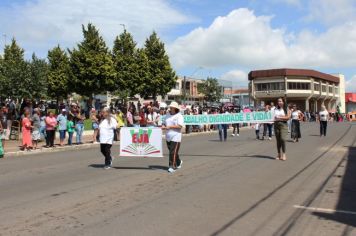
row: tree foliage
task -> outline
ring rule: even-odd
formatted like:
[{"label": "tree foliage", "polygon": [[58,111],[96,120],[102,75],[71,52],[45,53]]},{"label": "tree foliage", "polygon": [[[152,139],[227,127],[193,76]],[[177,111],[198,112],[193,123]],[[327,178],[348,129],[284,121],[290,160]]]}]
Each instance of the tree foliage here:
[{"label": "tree foliage", "polygon": [[99,32],[93,24],[88,24],[86,28],[83,24],[82,28],[84,40],[76,46],[79,47],[69,51],[70,55],[70,64],[72,72],[72,75],[70,87],[72,91],[90,97],[95,93],[102,93],[115,90],[115,73],[113,65],[112,57],[103,39],[99,34]]},{"label": "tree foliage", "polygon": [[204,94],[205,100],[209,102],[218,102],[222,97],[222,88],[219,84],[218,80],[215,78],[208,77],[205,81],[199,84],[198,85],[198,92]]},{"label": "tree foliage", "polygon": [[47,82],[48,66],[47,62],[43,59],[38,58],[33,52],[31,62],[29,63],[30,71],[30,80],[29,89],[31,92],[31,98],[45,98],[47,95]]},{"label": "tree foliage", "polygon": [[58,100],[61,98],[66,98],[69,92],[69,88],[68,83],[69,83],[70,75],[71,70],[69,62],[69,58],[66,52],[60,48],[59,45],[54,48],[48,52],[49,71],[47,76],[48,90],[48,97],[54,98]]},{"label": "tree foliage", "polygon": [[155,31],[153,32],[147,40],[146,39],[144,50],[148,60],[148,75],[149,79],[145,81],[145,88],[140,95],[144,97],[152,96],[156,100],[157,95],[166,95],[175,85],[177,77],[169,62],[169,58],[165,50],[164,43],[160,41]]},{"label": "tree foliage", "polygon": [[24,49],[20,48],[17,43],[15,39],[12,39],[11,44],[5,46],[4,52],[4,56],[2,65],[3,75],[2,92],[2,96],[6,97],[17,98],[32,98],[31,83],[30,66],[24,59]]},{"label": "tree foliage", "polygon": [[144,88],[144,84],[148,74],[148,63],[147,58],[144,53],[140,50],[136,48],[136,43],[133,39],[132,35],[125,30],[123,33],[116,37],[113,48],[113,58],[115,73],[115,88],[122,94],[124,90],[129,96],[133,96],[142,92]]}]

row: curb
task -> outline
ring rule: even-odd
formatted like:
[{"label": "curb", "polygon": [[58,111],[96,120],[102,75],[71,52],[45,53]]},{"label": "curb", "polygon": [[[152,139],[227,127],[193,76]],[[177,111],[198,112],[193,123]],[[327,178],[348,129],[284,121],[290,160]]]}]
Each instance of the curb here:
[{"label": "curb", "polygon": [[[68,146],[51,148],[41,148],[36,150],[28,151],[22,151],[6,152],[4,158],[13,157],[18,157],[31,155],[47,153],[59,152],[63,151],[74,150],[82,150],[89,149],[93,147],[99,146],[99,144],[88,143],[84,143],[86,144]],[[216,130],[212,131],[191,133],[187,134],[183,133],[183,137],[189,137],[203,135],[216,134],[219,132]],[[114,145],[120,143],[119,140],[118,142],[114,142]],[[162,138],[165,139],[165,135],[162,135]],[[245,129],[245,127],[243,127],[239,129]]]}]

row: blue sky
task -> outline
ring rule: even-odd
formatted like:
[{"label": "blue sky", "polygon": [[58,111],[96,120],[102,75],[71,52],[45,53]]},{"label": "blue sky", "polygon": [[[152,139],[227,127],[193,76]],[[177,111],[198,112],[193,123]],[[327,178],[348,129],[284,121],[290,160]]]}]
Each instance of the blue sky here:
[{"label": "blue sky", "polygon": [[[115,36],[122,32],[122,23],[133,35],[140,46],[152,30],[156,30],[165,43],[172,63],[179,75],[200,77],[213,76],[234,82],[236,86],[245,86],[247,81],[247,73],[254,69],[284,67],[316,69],[328,73],[341,73],[346,75],[348,91],[356,92],[356,0],[237,0],[149,0],[104,0],[0,0],[0,34],[7,34],[7,41],[12,37],[16,38],[21,46],[25,48],[27,58],[34,52],[42,57],[46,57],[47,51],[57,44],[72,49],[81,38],[81,25],[90,22],[96,24],[110,47]],[[0,46],[3,47],[5,37],[1,37]]]}]

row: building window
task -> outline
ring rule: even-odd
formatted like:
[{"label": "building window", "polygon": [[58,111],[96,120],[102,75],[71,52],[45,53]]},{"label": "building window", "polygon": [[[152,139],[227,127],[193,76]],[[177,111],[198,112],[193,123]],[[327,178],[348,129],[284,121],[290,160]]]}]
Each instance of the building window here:
[{"label": "building window", "polygon": [[310,90],[310,83],[294,82],[288,82],[288,89],[291,90]]},{"label": "building window", "polygon": [[329,93],[333,93],[333,87],[329,86]]},{"label": "building window", "polygon": [[318,84],[314,83],[314,91],[320,91],[320,84]]},{"label": "building window", "polygon": [[326,92],[326,85],[322,85],[322,92]]},{"label": "building window", "polygon": [[340,93],[338,91],[338,89],[339,88],[335,87],[335,94],[336,94]]},{"label": "building window", "polygon": [[263,83],[255,84],[255,90],[258,91],[274,91],[285,90],[285,87],[283,82],[274,82],[272,83]]}]

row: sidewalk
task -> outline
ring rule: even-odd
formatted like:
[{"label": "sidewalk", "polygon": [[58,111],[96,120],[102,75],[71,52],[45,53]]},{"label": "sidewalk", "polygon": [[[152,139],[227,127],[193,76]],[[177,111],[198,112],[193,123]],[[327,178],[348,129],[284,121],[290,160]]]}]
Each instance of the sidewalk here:
[{"label": "sidewalk", "polygon": [[[27,151],[21,151],[20,149],[22,145],[22,140],[6,140],[5,143],[5,156],[12,156],[23,155],[33,153],[33,154],[41,152],[45,152],[62,151],[70,149],[77,149],[88,148],[93,145],[92,140],[93,131],[89,130],[91,131],[84,131],[82,138],[83,144],[79,145],[75,145],[75,135],[73,136],[73,140],[74,144],[72,146],[68,146],[60,147],[59,144],[59,135],[58,131],[56,134],[55,143],[55,148],[44,148],[45,144],[46,144],[44,140],[38,143],[38,148],[37,150]],[[66,144],[67,140],[68,135],[67,133],[65,142]]]},{"label": "sidewalk", "polygon": [[[54,148],[44,148],[45,141],[39,142],[37,150],[25,151],[21,151],[20,148],[22,144],[20,139],[19,141],[13,140],[6,140],[5,147],[5,158],[8,157],[31,155],[42,153],[49,153],[69,150],[73,150],[86,149],[90,148],[94,146],[99,146],[99,144],[92,144],[92,138],[93,130],[88,131],[84,131],[82,139],[83,143],[84,144],[78,145],[75,144],[75,134],[73,137],[74,144],[71,146],[67,145],[63,147],[59,146],[59,135],[60,134],[56,133],[55,146]],[[215,133],[217,136],[218,130],[212,130],[214,131],[200,132],[196,132],[187,134],[183,133],[183,136],[193,136],[213,134]],[[239,130],[243,130],[249,127],[243,127]],[[231,127],[228,132],[232,130]],[[162,136],[165,138],[165,135]],[[115,142],[118,143],[120,142]]]}]

